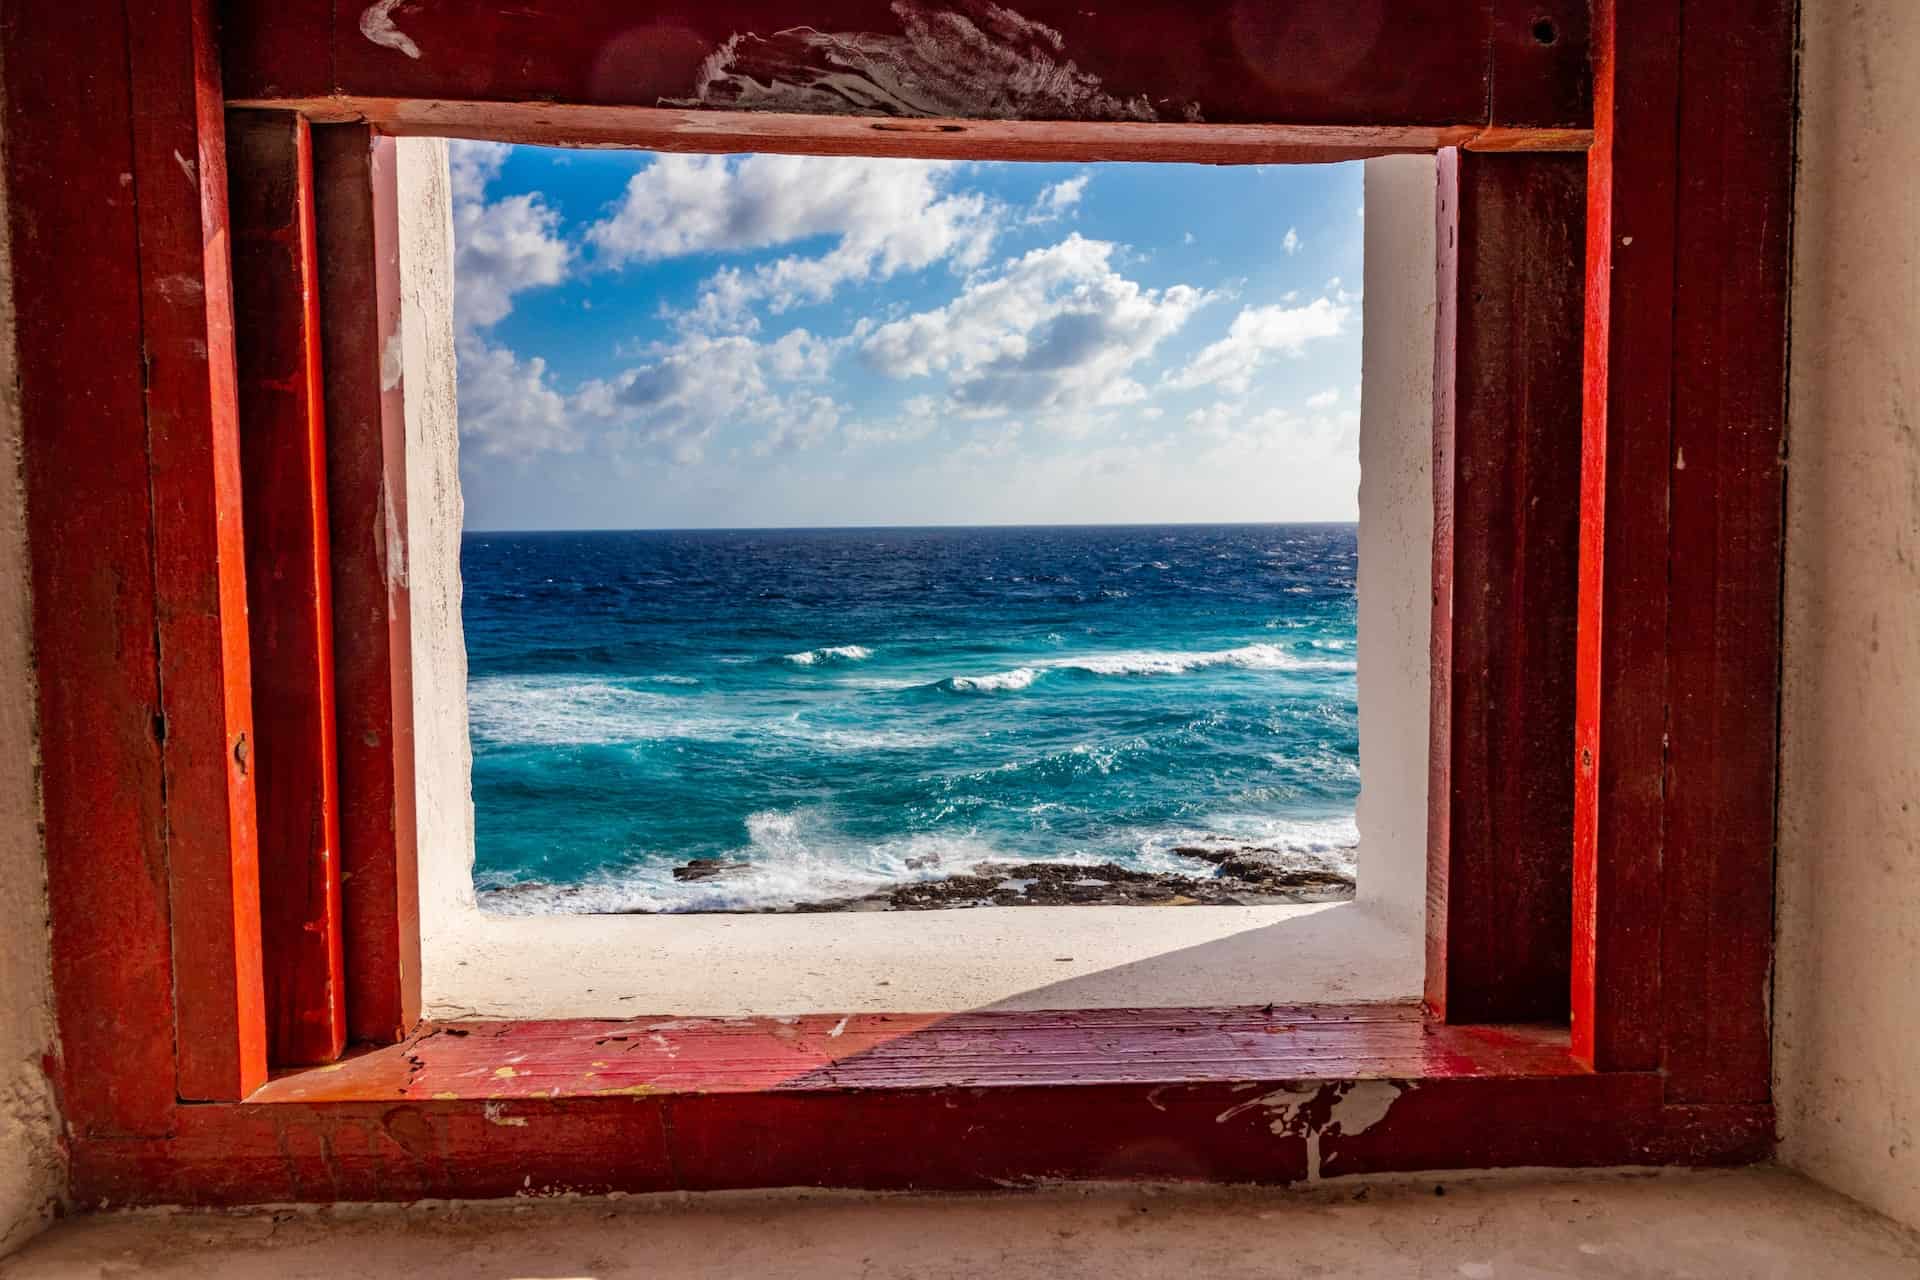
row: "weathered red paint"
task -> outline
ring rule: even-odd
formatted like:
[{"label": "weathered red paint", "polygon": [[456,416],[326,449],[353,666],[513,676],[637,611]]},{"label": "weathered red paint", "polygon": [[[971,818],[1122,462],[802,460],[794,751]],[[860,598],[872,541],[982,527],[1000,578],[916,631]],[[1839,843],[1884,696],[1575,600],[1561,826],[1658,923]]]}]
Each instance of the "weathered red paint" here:
[{"label": "weathered red paint", "polygon": [[132,94],[133,178],[140,224],[138,288],[141,296],[161,710],[166,728],[162,748],[166,849],[172,911],[178,1090],[182,1099],[242,1098],[265,1079],[267,1066],[252,754],[253,738],[228,233],[223,104],[211,0],[127,0],[127,52]]},{"label": "weathered red paint", "polygon": [[885,1188],[991,1188],[1057,1178],[1190,1179],[1284,1183],[1340,1174],[1455,1167],[1521,1164],[1563,1167],[1657,1161],[1706,1164],[1746,1160],[1765,1148],[1765,1109],[1674,1115],[1652,1074],[1592,1076],[1571,1058],[1563,1029],[1436,1026],[1412,1005],[868,1015],[741,1019],[647,1018],[546,1023],[433,1025],[404,1045],[368,1052],[331,1069],[285,1074],[247,1104],[191,1109],[174,1143],[95,1142],[76,1151],[76,1191],[91,1200],[411,1199],[425,1196],[816,1185]]},{"label": "weathered red paint", "polygon": [[860,1088],[989,1087],[1193,1083],[1246,1078],[1341,1079],[1381,1074],[1427,1079],[1488,1074],[1539,1076],[1585,1074],[1568,1053],[1565,1030],[1546,1027],[1447,1027],[1430,1025],[1417,1005],[1299,1005],[1249,1008],[866,1014],[731,1019],[686,1017],[436,1024],[402,1045],[356,1055],[327,1072],[284,1072],[252,1099],[262,1103],[315,1103],[400,1098],[508,1098]]},{"label": "weathered red paint", "polygon": [[254,661],[255,771],[260,840],[262,931],[271,1058],[279,1066],[329,1062],[346,1046],[332,616],[311,141],[308,122],[293,113],[235,111],[227,119],[238,333],[239,396],[248,560],[248,612]]},{"label": "weathered red paint", "polygon": [[1567,1018],[1571,925],[1573,692],[1580,472],[1584,158],[1571,155],[1476,154],[1449,149],[1438,156],[1438,292],[1433,433],[1434,523],[1426,999],[1435,1014],[1453,1022],[1563,1021]]},{"label": "weathered red paint", "polygon": [[172,1123],[175,1095],[171,928],[159,729],[161,722],[143,378],[141,297],[134,285],[140,256],[124,14],[118,0],[78,0],[68,5],[9,5],[0,12],[0,57],[4,57],[6,164],[27,525],[30,555],[41,791],[60,1051],[57,1081],[68,1129],[75,1135],[165,1135]]},{"label": "weathered red paint", "polygon": [[1673,1103],[1740,1106],[1768,1097],[1774,768],[1776,758],[1788,228],[1791,203],[1794,6],[1786,0],[1690,0],[1684,11],[1638,0],[1596,5],[1596,141],[1590,162],[1589,309],[1583,510],[1574,1047],[1599,1069],[1660,1067]]},{"label": "weathered red paint", "polygon": [[1678,174],[1674,330],[1681,357],[1675,365],[1670,564],[1669,749],[1662,936],[1665,1072],[1670,1102],[1762,1103],[1770,1094],[1769,1022],[1781,607],[1782,522],[1794,93],[1794,6],[1753,0],[1689,0],[1687,38],[1681,53],[1683,93],[1678,127],[1686,149]]},{"label": "weathered red paint", "polygon": [[1677,203],[1680,7],[1669,0],[1599,0],[1594,9],[1595,141],[1589,156],[1585,367],[1575,759],[1575,850],[1572,1024],[1575,1050],[1600,1070],[1649,1070],[1659,1065],[1662,1017],[1660,971],[1661,865],[1665,835],[1663,780],[1667,701],[1668,523],[1674,345],[1675,208]]},{"label": "weathered red paint", "polygon": [[[638,9],[623,0],[530,0],[509,6],[475,0],[387,5],[369,30],[365,6],[296,0],[271,7],[229,4],[227,73],[234,98],[253,103],[332,99],[335,111],[362,112],[373,99],[402,99],[639,108],[744,106],[813,114],[1076,121],[1151,120],[1222,125],[1583,127],[1588,120],[1583,23],[1574,0],[1542,0],[1531,9],[1560,19],[1551,45],[1505,31],[1496,43],[1492,13],[1484,0],[1293,0],[1282,6],[1221,0],[1150,0],[1119,11],[1092,9],[1071,0],[1024,0],[1018,5],[898,3],[894,0],[745,0],[725,5],[675,0]],[[760,84],[819,85],[807,99],[743,98],[712,74],[731,65]],[[806,42],[818,33],[844,36],[835,56]],[[1074,90],[1035,95],[1034,85],[1070,82]],[[893,73],[866,75],[866,64],[892,64]]]},{"label": "weathered red paint", "polygon": [[403,1038],[420,1018],[420,982],[410,602],[408,586],[405,427],[401,358],[398,221],[394,143],[360,126],[325,126],[313,130],[328,453],[328,493],[335,622],[336,715],[340,747],[341,827],[348,1038],[383,1045]]},{"label": "weathered red paint", "polygon": [[[1425,1023],[1415,1011],[1274,1010],[1177,1013],[923,1016],[889,1032],[866,1021],[750,1024],[613,1072],[620,1094],[588,1096],[580,1028],[518,1026],[527,1056],[470,1082],[477,1025],[274,1081],[254,1100],[174,1107],[174,1094],[245,1079],[245,783],[217,764],[215,728],[236,724],[232,431],[218,203],[224,152],[202,12],[172,0],[76,3],[0,13],[7,105],[21,362],[55,952],[76,1197],[196,1202],[773,1185],[980,1187],[1045,1177],[1198,1177],[1269,1180],[1468,1165],[1742,1161],[1766,1154],[1763,857],[1777,615],[1778,381],[1782,350],[1789,6],[1776,0],[1602,3],[1595,32],[1602,141],[1591,161],[1578,714],[1573,1034]],[[246,92],[428,126],[589,130],[601,142],[647,143],[672,128],[701,149],[861,149],[986,156],[996,147],[1137,148],[1172,160],[1326,154],[1325,148],[1581,146],[1584,130],[1526,119],[1530,70],[1502,73],[1508,56],[1554,66],[1539,102],[1578,94],[1569,50],[1510,48],[1519,6],[1462,4],[1449,12],[1489,40],[1477,114],[1347,115],[1358,73],[1319,86],[1319,107],[1227,127],[1215,152],[1197,125],[980,123],[668,113],[636,93],[650,66],[683,72],[672,40],[605,45],[610,5],[575,6],[549,43],[491,43],[544,6],[454,2],[389,8],[400,32],[446,39],[416,62],[390,43],[361,49],[356,10],[229,5],[230,64],[284,76]],[[418,1012],[401,392],[380,370],[399,316],[391,168],[365,128],[321,129],[320,224],[343,784],[367,866],[346,903],[350,1030],[375,1041],[401,1038]],[[1167,11],[1083,65],[1171,105],[1211,59],[1216,9]],[[578,76],[596,48],[629,108],[527,101],[541,76]],[[1329,13],[1317,3],[1262,12],[1257,70]],[[780,12],[756,3],[694,14],[700,41]],[[1045,5],[1070,44],[1124,26]],[[431,78],[475,77],[464,102],[418,97]],[[1245,91],[1270,107],[1330,72]],[[1712,156],[1717,177],[1686,178],[1681,141]],[[880,14],[879,0],[850,0],[825,16]],[[1710,564],[1689,566],[1683,538],[1712,544]],[[197,306],[170,295],[183,275],[203,292]],[[325,98],[351,74],[362,97]]]}]

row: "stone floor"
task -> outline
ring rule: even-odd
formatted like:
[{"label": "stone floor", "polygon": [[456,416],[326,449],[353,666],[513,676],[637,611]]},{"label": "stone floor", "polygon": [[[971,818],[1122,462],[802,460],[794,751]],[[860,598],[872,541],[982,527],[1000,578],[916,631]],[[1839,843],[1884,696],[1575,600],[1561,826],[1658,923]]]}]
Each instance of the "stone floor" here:
[{"label": "stone floor", "polygon": [[1636,1277],[1844,1277],[1849,1280],[1913,1280],[1920,1275],[1920,1237],[1792,1173],[1763,1169],[1728,1173],[1606,1173],[1354,1182],[1292,1192],[1226,1189],[1078,1188],[987,1196],[917,1197],[822,1193],[624,1198],[231,1213],[152,1212],[85,1217],[60,1224],[0,1266],[6,1280],[54,1277],[325,1278],[391,1274],[414,1280],[674,1280],[681,1277],[993,1277],[997,1280],[1285,1277]]}]

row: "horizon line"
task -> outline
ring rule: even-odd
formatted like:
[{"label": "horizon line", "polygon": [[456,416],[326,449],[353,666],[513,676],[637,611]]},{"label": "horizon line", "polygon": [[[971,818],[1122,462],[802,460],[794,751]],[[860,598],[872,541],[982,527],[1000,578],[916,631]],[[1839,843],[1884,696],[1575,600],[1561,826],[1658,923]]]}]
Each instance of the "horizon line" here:
[{"label": "horizon line", "polygon": [[536,534],[743,532],[838,532],[919,530],[940,531],[995,529],[1103,529],[1296,527],[1305,526],[1357,526],[1358,520],[1332,520],[1069,522],[999,522],[975,524],[868,524],[658,526],[551,528],[462,528],[461,536]]}]

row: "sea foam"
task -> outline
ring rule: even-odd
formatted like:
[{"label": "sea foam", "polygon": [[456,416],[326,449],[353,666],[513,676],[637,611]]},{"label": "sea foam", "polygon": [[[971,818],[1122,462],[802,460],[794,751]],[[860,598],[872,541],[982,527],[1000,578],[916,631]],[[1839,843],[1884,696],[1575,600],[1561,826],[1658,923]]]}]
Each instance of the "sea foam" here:
[{"label": "sea foam", "polygon": [[832,662],[851,662],[864,661],[872,656],[872,651],[863,645],[839,645],[822,647],[785,655],[784,661],[799,666],[811,666]]}]

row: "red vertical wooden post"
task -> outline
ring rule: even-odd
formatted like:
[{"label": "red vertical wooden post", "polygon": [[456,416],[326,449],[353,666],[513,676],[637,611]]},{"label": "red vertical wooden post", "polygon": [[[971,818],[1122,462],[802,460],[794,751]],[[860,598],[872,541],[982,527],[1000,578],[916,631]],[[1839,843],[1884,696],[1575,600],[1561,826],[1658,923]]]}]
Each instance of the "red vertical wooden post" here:
[{"label": "red vertical wooden post", "polygon": [[[0,8],[0,56],[4,58],[7,187],[32,598],[42,801],[64,1115],[76,1138],[166,1134],[172,1126],[176,1098],[170,892],[163,804],[160,697],[140,291],[133,287],[140,261],[125,17],[120,0],[75,0]],[[185,188],[199,180],[176,169],[171,180]]]},{"label": "red vertical wooden post", "polygon": [[1562,1021],[1567,1017],[1571,918],[1573,692],[1580,468],[1584,157],[1562,153],[1478,154],[1447,148],[1438,155],[1438,278],[1434,421],[1435,510],[1426,999],[1436,1014],[1454,1022]]},{"label": "red vertical wooden post", "polygon": [[353,1041],[391,1042],[409,1033],[420,1012],[419,892],[417,883],[404,412],[395,146],[361,125],[316,126],[314,140],[335,626],[336,706],[339,739],[348,1034]]},{"label": "red vertical wooden post", "polygon": [[1660,1058],[1660,899],[1666,811],[1664,802],[1669,576],[1668,502],[1672,435],[1673,320],[1680,8],[1670,0],[1598,0],[1593,17],[1595,141],[1589,154],[1585,380],[1576,734],[1575,875],[1572,1036],[1576,1052],[1599,1070],[1653,1069]]},{"label": "red vertical wooden post", "polygon": [[171,900],[179,1094],[186,1099],[242,1098],[265,1081],[267,1068],[255,815],[250,669],[228,234],[223,101],[211,0],[127,0],[128,60],[132,92],[133,179],[140,219],[139,291],[143,321],[161,701],[167,850]]},{"label": "red vertical wooden post", "polygon": [[228,120],[250,627],[254,663],[255,773],[259,815],[263,947],[271,1057],[277,1065],[331,1062],[345,1046],[331,567],[328,529],[311,141],[308,123],[295,113],[235,111]]},{"label": "red vertical wooden post", "polygon": [[1680,210],[1676,239],[1674,423],[1671,485],[1668,810],[1663,885],[1663,971],[1676,977],[1664,985],[1665,1076],[1669,1101],[1684,1103],[1764,1102],[1770,1091],[1770,995],[1783,482],[1794,93],[1794,4],[1789,0],[1687,0],[1687,38],[1682,47]]}]

